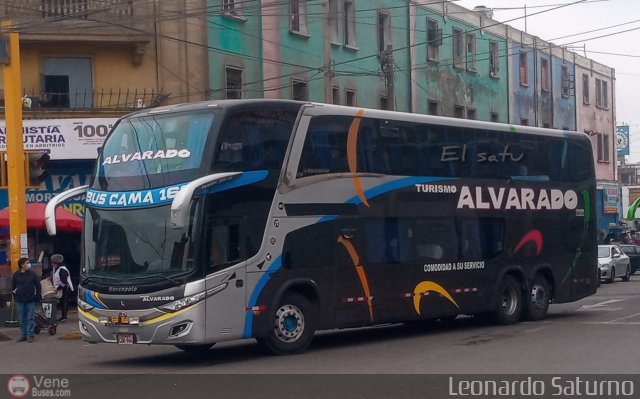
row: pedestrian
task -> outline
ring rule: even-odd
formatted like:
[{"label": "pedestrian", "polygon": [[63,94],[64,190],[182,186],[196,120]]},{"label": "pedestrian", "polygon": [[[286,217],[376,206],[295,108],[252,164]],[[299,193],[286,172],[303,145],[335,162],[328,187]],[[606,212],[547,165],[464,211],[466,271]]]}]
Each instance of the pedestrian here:
[{"label": "pedestrian", "polygon": [[41,286],[37,276],[31,269],[31,262],[26,258],[21,258],[18,262],[19,269],[15,272],[12,278],[12,287],[19,315],[20,337],[17,342],[22,342],[26,341],[30,343],[34,342],[35,324],[35,307],[41,296]]},{"label": "pedestrian", "polygon": [[64,264],[64,257],[60,254],[53,254],[50,259],[53,270],[53,282],[56,289],[56,296],[60,300],[59,305],[61,309],[61,318],[57,321],[62,322],[67,321],[68,305],[69,297],[73,291],[73,286],[69,271]]}]

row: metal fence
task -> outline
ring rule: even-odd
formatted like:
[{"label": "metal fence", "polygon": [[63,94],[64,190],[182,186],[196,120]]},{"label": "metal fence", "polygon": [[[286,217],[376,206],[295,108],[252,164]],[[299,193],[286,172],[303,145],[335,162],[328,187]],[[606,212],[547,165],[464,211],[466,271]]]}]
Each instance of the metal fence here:
[{"label": "metal fence", "polygon": [[74,92],[50,92],[30,90],[23,90],[23,96],[25,108],[54,108],[77,109],[95,109],[126,110],[138,108],[155,107],[166,103],[168,96],[161,91],[148,90],[144,89],[110,89],[93,91],[83,90],[77,90]]}]

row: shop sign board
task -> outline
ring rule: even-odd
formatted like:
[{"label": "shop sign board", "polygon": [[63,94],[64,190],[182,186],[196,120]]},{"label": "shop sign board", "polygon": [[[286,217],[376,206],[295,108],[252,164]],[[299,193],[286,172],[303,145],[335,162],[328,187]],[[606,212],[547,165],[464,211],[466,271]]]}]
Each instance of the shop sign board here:
[{"label": "shop sign board", "polygon": [[[23,120],[23,142],[24,150],[35,151],[47,151],[52,160],[97,159],[97,151],[102,145],[107,135],[117,120],[117,118],[79,118],[75,119]],[[6,151],[6,124],[5,120],[0,120],[0,151]]]},{"label": "shop sign board", "polygon": [[614,185],[609,185],[603,184],[601,186],[603,194],[603,214],[617,214],[620,203],[620,191],[618,186]]}]

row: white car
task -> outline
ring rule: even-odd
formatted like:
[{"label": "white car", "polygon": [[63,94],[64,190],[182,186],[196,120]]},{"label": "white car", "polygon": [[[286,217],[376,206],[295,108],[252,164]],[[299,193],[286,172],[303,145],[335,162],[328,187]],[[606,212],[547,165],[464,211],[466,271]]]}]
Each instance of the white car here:
[{"label": "white car", "polygon": [[620,277],[624,281],[629,281],[631,273],[630,258],[616,245],[598,245],[598,261],[600,278],[608,282],[613,282],[615,278]]}]

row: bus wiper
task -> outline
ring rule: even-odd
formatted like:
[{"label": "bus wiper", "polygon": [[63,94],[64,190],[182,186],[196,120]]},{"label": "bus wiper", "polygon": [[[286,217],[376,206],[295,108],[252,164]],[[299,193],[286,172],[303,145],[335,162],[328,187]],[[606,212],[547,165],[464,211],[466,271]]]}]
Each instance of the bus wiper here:
[{"label": "bus wiper", "polygon": [[169,277],[162,274],[149,274],[151,275],[140,276],[136,276],[135,279],[144,279],[149,278],[158,277],[162,278],[171,282],[175,285],[178,286],[182,284],[180,281],[174,279]]},{"label": "bus wiper", "polygon": [[119,279],[111,277],[95,276],[87,276],[81,281],[80,285],[83,285],[89,281],[96,278],[98,279],[113,280],[119,280]]}]

